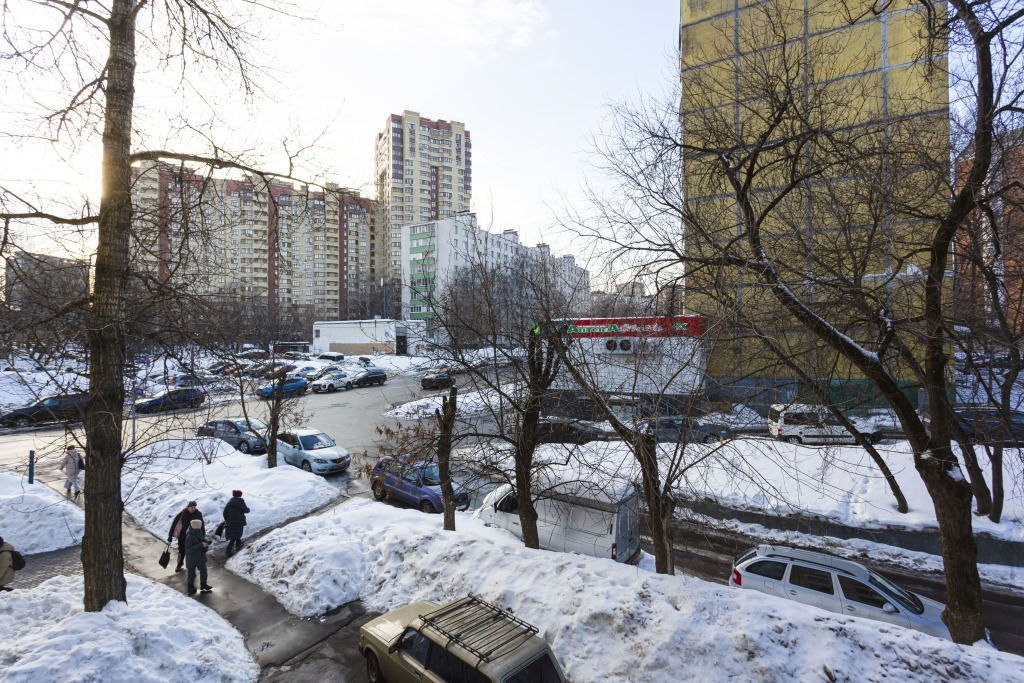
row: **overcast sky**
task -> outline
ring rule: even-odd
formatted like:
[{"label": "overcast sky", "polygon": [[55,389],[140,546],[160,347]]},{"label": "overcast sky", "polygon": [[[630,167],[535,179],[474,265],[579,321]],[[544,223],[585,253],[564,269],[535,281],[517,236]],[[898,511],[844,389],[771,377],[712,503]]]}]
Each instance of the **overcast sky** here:
[{"label": "overcast sky", "polygon": [[[328,168],[331,180],[372,193],[375,136],[384,129],[389,115],[410,109],[430,118],[464,121],[473,141],[473,208],[483,225],[518,229],[528,245],[544,240],[560,245],[548,228],[561,191],[572,200],[582,183],[590,135],[600,129],[608,103],[666,89],[672,77],[679,11],[678,0],[645,0],[628,3],[610,0],[323,0],[295,3],[313,19],[262,21],[251,27],[263,34],[254,53],[257,63],[270,67],[262,80],[267,92],[246,104],[231,83],[221,83],[208,65],[195,81],[202,96],[181,85],[178,72],[152,59],[148,22],[141,21],[135,115],[137,147],[189,148],[185,134],[167,132],[185,120],[229,149],[267,148],[270,167],[280,168],[272,153],[286,134],[292,142],[309,141],[325,130],[310,157],[315,166]],[[44,196],[99,197],[99,139],[64,136],[57,145],[8,138],[0,139],[0,181],[11,187],[35,180],[34,190]],[[0,83],[0,123],[6,132],[24,132],[32,118],[67,99],[67,90],[44,74],[27,74]],[[52,11],[39,15],[52,23]]]}]

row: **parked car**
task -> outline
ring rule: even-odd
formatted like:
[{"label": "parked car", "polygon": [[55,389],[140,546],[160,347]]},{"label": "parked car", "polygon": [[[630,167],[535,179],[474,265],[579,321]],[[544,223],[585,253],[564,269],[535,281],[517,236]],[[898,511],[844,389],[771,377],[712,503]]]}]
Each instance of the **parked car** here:
[{"label": "parked car", "polygon": [[259,349],[249,349],[238,354],[238,357],[251,360],[264,360],[269,358],[269,353]]},{"label": "parked car", "polygon": [[[853,444],[857,442],[854,436],[825,406],[801,404],[774,404],[769,409],[768,428],[771,437],[791,443],[820,444]],[[871,443],[879,443],[885,434],[880,430],[864,434]],[[856,427],[858,420],[851,417],[851,421]],[[869,425],[869,421],[860,424]]]},{"label": "parked car", "polygon": [[322,475],[342,473],[347,470],[351,462],[351,458],[347,450],[341,447],[328,435],[315,429],[299,429],[279,434],[277,438],[277,451],[287,463],[307,471]]},{"label": "parked car", "polygon": [[207,367],[206,370],[213,375],[220,376],[230,374],[233,369],[237,367],[236,363],[229,361],[220,361],[212,364]]},{"label": "parked car", "polygon": [[232,417],[208,422],[197,428],[197,436],[217,438],[225,441],[243,453],[262,452],[266,450],[266,444],[259,432],[266,431],[267,425],[261,421],[242,417]]},{"label": "parked car", "polygon": [[259,395],[265,399],[270,399],[273,395],[278,394],[286,397],[302,395],[307,391],[309,383],[303,378],[295,378],[290,380],[286,380],[282,383],[276,381],[271,384],[261,386],[258,390]]},{"label": "parked car", "polygon": [[[1006,447],[1024,447],[1024,412],[1012,410],[1005,414],[996,406],[963,404],[952,407],[954,416],[969,443],[993,445],[999,441]],[[931,415],[926,413],[922,418],[926,428],[931,429]]]},{"label": "parked car", "polygon": [[577,420],[567,418],[547,417],[541,419],[538,424],[539,443],[559,443],[582,444],[597,441],[609,441],[609,436],[606,432]]},{"label": "parked car", "polygon": [[285,377],[297,369],[297,365],[293,363],[288,363],[280,361],[276,361],[263,373],[263,377],[267,379],[278,379],[282,377]]},{"label": "parked car", "polygon": [[768,545],[759,545],[742,553],[735,558],[729,582],[730,586],[754,590],[837,613],[877,620],[921,631],[930,635],[951,640],[948,629],[940,618],[946,605],[906,590],[860,564],[825,553]]},{"label": "parked car", "polygon": [[442,371],[424,374],[421,380],[421,388],[426,390],[431,389],[442,389],[452,387],[455,383],[455,378],[449,371]]},{"label": "parked car", "polygon": [[308,375],[312,372],[314,372],[320,369],[320,365],[313,365],[305,363],[298,363],[294,369],[290,370],[287,374],[288,378],[295,377],[300,377],[309,381]]},{"label": "parked car", "polygon": [[207,397],[206,392],[198,388],[191,387],[187,388],[171,388],[161,391],[149,398],[135,401],[135,409],[137,413],[149,413],[188,408],[196,408],[203,404]]},{"label": "parked car", "polygon": [[84,420],[88,395],[84,393],[54,395],[43,397],[24,406],[10,410],[0,415],[0,426],[9,427],[26,427],[31,425],[56,422],[76,422]]},{"label": "parked car", "polygon": [[345,356],[343,353],[335,352],[323,352],[317,356],[317,359],[331,362],[335,363],[340,362],[345,360]]},{"label": "parked car", "polygon": [[375,385],[383,385],[388,379],[387,374],[379,368],[373,367],[364,368],[347,378],[345,385],[345,389],[352,389],[356,387],[362,387]]},{"label": "parked car", "polygon": [[424,601],[391,611],[364,624],[359,630],[359,648],[366,661],[368,679],[372,682],[409,683],[416,681],[454,681],[469,683],[564,683],[564,675],[547,642],[537,635],[538,629],[504,610],[472,595],[444,605]]},{"label": "parked car", "polygon": [[[372,470],[370,483],[374,497],[378,500],[391,499],[398,500],[418,508],[423,512],[430,513],[443,511],[440,473],[436,463],[406,459],[401,457],[384,456],[377,461]],[[454,500],[456,509],[466,510],[469,506],[471,497],[461,484],[453,480]]]},{"label": "parked car", "polygon": [[[579,553],[626,563],[636,562],[641,557],[639,499],[635,486],[628,482],[610,481],[601,486],[579,480],[578,475],[569,474],[556,481],[550,479],[557,471],[553,468],[545,473],[544,485],[538,483],[533,495],[538,527],[544,531],[540,534],[540,547],[547,550]],[[484,498],[478,514],[483,523],[506,529],[521,538],[517,493],[510,484],[501,484]]]},{"label": "parked car", "polygon": [[311,383],[312,392],[317,393],[322,392],[331,393],[337,389],[345,386],[349,378],[345,372],[337,369],[330,371]]},{"label": "parked car", "polygon": [[298,351],[289,351],[280,355],[280,358],[299,361],[304,361],[308,359],[308,354]]},{"label": "parked car", "polygon": [[328,374],[335,373],[347,374],[341,365],[333,364],[325,365],[307,373],[305,377],[308,381],[313,382],[320,379]]},{"label": "parked car", "polygon": [[653,433],[658,442],[695,443],[717,443],[734,437],[732,430],[722,425],[710,424],[705,424],[692,417],[686,416],[655,417],[640,424],[640,428],[647,432]]}]

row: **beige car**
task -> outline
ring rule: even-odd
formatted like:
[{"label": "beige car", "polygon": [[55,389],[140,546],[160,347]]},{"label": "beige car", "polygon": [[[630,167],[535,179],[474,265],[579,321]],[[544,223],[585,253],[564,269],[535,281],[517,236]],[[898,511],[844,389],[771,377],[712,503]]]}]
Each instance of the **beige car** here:
[{"label": "beige car", "polygon": [[359,646],[366,660],[368,677],[371,682],[408,683],[424,681],[435,683],[564,683],[565,678],[546,641],[537,636],[537,628],[472,595],[442,606],[431,602],[418,602],[382,615],[361,627]]}]

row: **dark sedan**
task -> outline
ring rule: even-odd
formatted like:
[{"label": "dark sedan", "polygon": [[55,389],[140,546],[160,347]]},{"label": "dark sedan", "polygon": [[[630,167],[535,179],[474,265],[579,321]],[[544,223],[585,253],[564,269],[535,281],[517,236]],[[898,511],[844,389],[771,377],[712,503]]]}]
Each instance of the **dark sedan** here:
[{"label": "dark sedan", "polygon": [[426,374],[421,378],[421,388],[426,390],[431,389],[442,389],[452,387],[455,383],[455,378],[449,371],[440,371]]},{"label": "dark sedan", "polygon": [[135,402],[135,410],[139,413],[153,413],[188,408],[197,408],[206,401],[206,392],[198,388],[190,387],[169,389],[162,391],[147,399],[140,399]]},{"label": "dark sedan", "polygon": [[356,387],[362,387],[376,385],[383,385],[388,379],[387,374],[379,368],[373,367],[369,367],[358,371],[346,380],[345,385],[345,389],[352,389]]},{"label": "dark sedan", "polygon": [[7,427],[25,427],[37,424],[68,421],[80,421],[84,420],[86,408],[87,394],[77,394],[57,395],[44,397],[24,406],[10,410],[0,416],[0,425]]},{"label": "dark sedan", "polygon": [[728,427],[711,424],[702,424],[692,417],[684,416],[662,417],[649,420],[642,424],[642,428],[647,432],[653,433],[658,442],[687,443],[716,443],[733,438],[734,434]]},{"label": "dark sedan", "polygon": [[558,443],[581,444],[597,441],[609,441],[609,435],[600,429],[576,420],[561,418],[542,418],[537,426],[539,437],[539,443]]}]

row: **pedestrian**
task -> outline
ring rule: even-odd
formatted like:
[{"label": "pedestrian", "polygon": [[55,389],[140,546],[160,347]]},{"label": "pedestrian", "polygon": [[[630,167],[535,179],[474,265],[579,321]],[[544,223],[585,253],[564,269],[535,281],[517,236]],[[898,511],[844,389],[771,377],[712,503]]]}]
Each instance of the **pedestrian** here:
[{"label": "pedestrian", "polygon": [[210,544],[206,539],[205,531],[203,529],[203,521],[199,519],[193,519],[186,535],[186,542],[187,588],[189,596],[196,594],[195,581],[196,570],[198,567],[200,578],[200,590],[209,591],[213,589],[208,583],[207,559],[206,555]]},{"label": "pedestrian", "polygon": [[14,565],[14,547],[10,543],[6,543],[2,537],[0,537],[0,591],[11,591],[12,589],[6,586],[13,581],[15,572]]},{"label": "pedestrian", "polygon": [[72,444],[66,447],[65,459],[60,469],[65,472],[67,477],[64,485],[66,490],[66,496],[70,497],[72,486],[74,489],[74,496],[77,501],[81,493],[78,480],[81,469],[81,465],[83,461],[80,453]]},{"label": "pedestrian", "polygon": [[203,522],[203,514],[198,510],[196,501],[189,501],[184,509],[177,514],[172,522],[167,541],[169,544],[176,538],[178,549],[178,559],[175,572],[182,571],[185,560],[186,550],[186,535],[190,527],[191,522],[197,520]]},{"label": "pedestrian", "polygon": [[234,490],[231,498],[224,507],[223,514],[225,529],[225,536],[227,540],[226,554],[229,558],[235,551],[243,548],[241,539],[246,521],[246,513],[250,512],[242,496],[242,490]]}]

